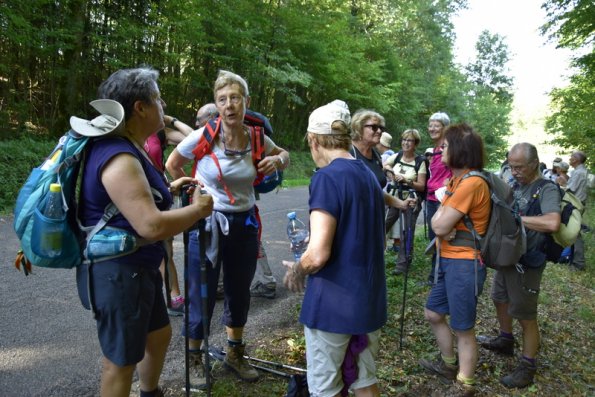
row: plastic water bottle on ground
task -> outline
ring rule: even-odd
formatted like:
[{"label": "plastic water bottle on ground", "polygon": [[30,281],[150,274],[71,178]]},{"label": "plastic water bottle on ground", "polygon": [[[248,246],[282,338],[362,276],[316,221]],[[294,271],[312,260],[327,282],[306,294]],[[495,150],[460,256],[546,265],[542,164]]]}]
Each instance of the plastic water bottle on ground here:
[{"label": "plastic water bottle on ground", "polygon": [[60,255],[62,251],[62,244],[63,226],[62,222],[51,222],[64,219],[65,213],[62,203],[62,198],[61,185],[56,183],[50,184],[50,191],[43,212],[44,217],[48,219],[43,225],[44,230],[41,233],[40,249],[43,254],[48,257],[56,257]]},{"label": "plastic water bottle on ground", "polygon": [[287,214],[288,219],[287,232],[288,237],[291,243],[291,251],[293,252],[295,260],[298,261],[301,257],[307,246],[306,240],[308,239],[309,233],[306,227],[303,222],[296,218],[296,212],[291,212]]}]

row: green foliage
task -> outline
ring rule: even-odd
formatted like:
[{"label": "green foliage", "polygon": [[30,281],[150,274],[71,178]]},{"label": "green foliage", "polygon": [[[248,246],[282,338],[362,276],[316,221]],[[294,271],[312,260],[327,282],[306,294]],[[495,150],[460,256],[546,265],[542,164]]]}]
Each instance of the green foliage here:
[{"label": "green foliage", "polygon": [[270,117],[276,132],[275,141],[288,149],[303,149],[301,138],[306,129],[308,115],[312,109],[337,98],[345,100],[353,111],[363,107],[375,109],[385,115],[389,130],[396,136],[407,128],[424,129],[429,115],[438,110],[447,111],[453,120],[465,120],[467,109],[475,107],[475,99],[464,84],[465,76],[453,63],[453,27],[450,20],[452,14],[467,4],[464,0],[337,1],[333,0],[274,1],[270,0],[172,0],[165,2],[153,0],[107,2],[75,0],[57,2],[50,0],[4,0],[0,5],[0,96],[0,122],[7,127],[0,132],[0,138],[33,129],[57,137],[66,129],[70,115],[91,118],[95,114],[88,104],[95,96],[99,83],[116,69],[147,64],[159,69],[161,92],[168,105],[167,112],[190,124],[197,107],[212,100],[212,84],[219,69],[229,69],[245,77],[250,86],[251,107]]},{"label": "green foliage", "polygon": [[508,48],[503,38],[497,34],[493,34],[483,30],[476,44],[477,55],[475,61],[466,66],[470,96],[473,100],[466,112],[466,119],[483,137],[488,163],[488,168],[495,168],[499,165],[507,150],[506,137],[509,133],[511,125],[510,114],[512,107],[513,96],[512,92],[513,80],[510,76],[507,64],[510,59]]},{"label": "green foliage", "polygon": [[18,192],[26,180],[31,170],[42,163],[45,158],[52,150],[58,141],[52,141],[29,138],[24,138],[18,140],[0,141],[0,175],[2,175],[3,184],[0,190],[0,213],[7,213],[12,211]]},{"label": "green foliage", "polygon": [[568,149],[580,149],[589,153],[595,140],[595,127],[593,124],[593,107],[595,104],[595,73],[588,75],[583,71],[576,74],[571,77],[569,86],[562,88],[555,88],[550,92],[550,96],[552,103],[553,113],[547,117],[545,127],[550,134],[555,135],[553,142],[562,147]]},{"label": "green foliage", "polygon": [[546,11],[549,19],[542,27],[542,34],[549,34],[550,38],[558,40],[559,47],[577,50],[573,60],[576,72],[570,79],[570,84],[566,87],[553,89],[550,94],[553,111],[546,119],[546,129],[548,133],[554,136],[554,143],[566,148],[579,149],[589,153],[595,136],[592,113],[595,102],[595,54],[593,47],[595,36],[595,2],[587,0],[548,0],[542,6]]}]

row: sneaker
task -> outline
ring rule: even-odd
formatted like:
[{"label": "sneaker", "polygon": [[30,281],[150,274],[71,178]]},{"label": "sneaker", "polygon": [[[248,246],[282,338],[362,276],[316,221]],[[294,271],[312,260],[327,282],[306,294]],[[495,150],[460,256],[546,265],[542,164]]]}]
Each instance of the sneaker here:
[{"label": "sneaker", "polygon": [[274,299],[276,296],[276,284],[268,284],[266,285],[259,282],[254,286],[250,290],[250,295],[253,297],[262,297],[270,299]]},{"label": "sneaker", "polygon": [[[190,366],[189,370],[190,378],[190,387],[191,391],[205,390],[207,388],[206,375],[206,370],[203,361],[203,355],[202,351],[200,352],[189,352],[189,360]],[[211,385],[212,383],[212,376],[211,378]]]},{"label": "sneaker", "polygon": [[426,369],[429,373],[433,375],[437,375],[442,383],[446,384],[450,384],[454,379],[455,381],[458,371],[458,362],[454,365],[448,364],[443,360],[439,352],[436,361],[432,361],[425,359],[421,359],[419,362],[420,365]]},{"label": "sneaker", "polygon": [[533,379],[536,372],[536,366],[523,358],[521,358],[517,367],[509,374],[500,379],[500,382],[505,386],[509,388],[523,388],[533,383]]},{"label": "sneaker", "polygon": [[512,356],[514,355],[514,339],[510,339],[502,336],[493,337],[491,338],[487,336],[483,335],[478,335],[477,339],[481,346],[489,350],[491,350],[503,355]]},{"label": "sneaker", "polygon": [[243,380],[251,382],[256,381],[259,377],[259,375],[255,368],[249,365],[247,361],[244,357],[245,345],[241,345],[233,346],[233,347],[228,345],[226,348],[226,354],[224,360],[224,365],[228,368],[232,370]]}]

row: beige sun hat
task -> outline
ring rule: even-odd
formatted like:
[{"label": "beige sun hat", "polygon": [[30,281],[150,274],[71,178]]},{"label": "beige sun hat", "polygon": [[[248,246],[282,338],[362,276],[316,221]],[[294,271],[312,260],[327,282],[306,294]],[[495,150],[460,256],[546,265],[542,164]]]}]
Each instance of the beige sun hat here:
[{"label": "beige sun hat", "polygon": [[109,99],[100,99],[90,102],[91,106],[98,111],[101,115],[89,121],[84,119],[73,116],[70,119],[70,124],[72,129],[79,134],[84,136],[93,137],[101,136],[113,133],[117,134],[122,132],[124,127],[124,110],[122,106],[119,102]]}]

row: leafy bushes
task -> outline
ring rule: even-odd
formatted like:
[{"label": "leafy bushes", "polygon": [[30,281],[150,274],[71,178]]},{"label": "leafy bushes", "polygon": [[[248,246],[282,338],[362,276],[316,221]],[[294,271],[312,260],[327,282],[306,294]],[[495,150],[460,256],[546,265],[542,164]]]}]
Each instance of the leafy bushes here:
[{"label": "leafy bushes", "polygon": [[27,137],[23,137],[18,139],[6,140],[0,141],[0,175],[2,175],[3,186],[0,190],[0,213],[6,213],[12,211],[18,192],[24,183],[32,168],[37,167],[51,151],[58,141],[54,139],[51,140]]}]

